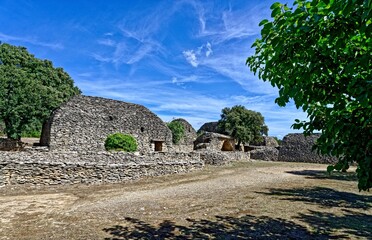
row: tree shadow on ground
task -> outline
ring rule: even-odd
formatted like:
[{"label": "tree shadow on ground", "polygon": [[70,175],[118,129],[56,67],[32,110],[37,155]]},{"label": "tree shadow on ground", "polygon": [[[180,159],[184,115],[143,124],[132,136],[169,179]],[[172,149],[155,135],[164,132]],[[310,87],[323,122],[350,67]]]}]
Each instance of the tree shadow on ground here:
[{"label": "tree shadow on ground", "polygon": [[336,229],[344,233],[349,234],[360,237],[363,237],[367,239],[372,239],[372,217],[370,214],[366,214],[343,209],[344,215],[338,215],[331,213],[322,212],[316,211],[310,211],[310,214],[300,214],[297,218],[302,221],[306,222],[313,227],[317,229],[319,233],[323,234],[327,234],[334,231]]},{"label": "tree shadow on ground", "polygon": [[187,219],[189,226],[182,226],[170,221],[164,221],[160,224],[155,226],[139,220],[131,218],[126,218],[122,225],[117,225],[113,227],[102,229],[112,236],[105,240],[113,240],[132,239],[136,240],[143,239],[336,239],[345,236],[333,236],[325,234],[314,234],[308,231],[305,227],[290,221],[278,218],[277,219],[264,216],[254,216],[248,215],[241,217],[216,216],[214,220],[199,220]]},{"label": "tree shadow on ground", "polygon": [[300,171],[286,171],[286,173],[294,174],[295,175],[306,176],[306,178],[311,179],[328,179],[346,181],[357,181],[357,173],[355,172],[339,172],[335,171],[330,174],[325,170],[324,171],[320,170],[302,170]]},{"label": "tree shadow on ground", "polygon": [[269,192],[256,192],[258,193],[268,195],[282,196],[281,200],[298,201],[310,203],[320,205],[318,206],[328,208],[331,207],[340,207],[347,208],[364,209],[366,210],[372,207],[372,196],[365,196],[347,192],[343,192],[335,190],[330,188],[318,187],[311,188],[306,188],[284,189],[269,189]]},{"label": "tree shadow on ground", "polygon": [[261,194],[279,196],[279,199],[294,202],[298,201],[318,205],[319,207],[327,209],[332,208],[337,208],[337,211],[331,210],[332,212],[308,210],[306,211],[310,213],[301,213],[295,218],[310,225],[320,234],[328,234],[336,232],[346,234],[346,238],[350,239],[350,235],[355,236],[364,237],[368,239],[372,239],[372,218],[371,214],[359,212],[355,210],[362,210],[364,211],[372,209],[372,196],[368,196],[345,192],[341,192],[333,189],[320,187],[315,187],[311,188],[281,189],[269,189],[269,192],[261,192]]}]

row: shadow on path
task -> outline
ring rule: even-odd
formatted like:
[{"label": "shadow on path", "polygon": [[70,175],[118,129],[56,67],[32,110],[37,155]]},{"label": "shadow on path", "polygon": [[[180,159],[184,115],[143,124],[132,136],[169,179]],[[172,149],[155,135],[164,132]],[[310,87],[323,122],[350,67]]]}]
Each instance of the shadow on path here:
[{"label": "shadow on path", "polygon": [[325,170],[324,171],[320,170],[301,170],[297,171],[287,171],[286,173],[294,174],[295,175],[306,176],[306,178],[311,179],[328,179],[346,181],[357,181],[357,175],[355,171],[345,172],[339,172],[335,171],[330,174]]},{"label": "shadow on path", "polygon": [[343,210],[344,215],[340,216],[332,213],[328,213],[316,211],[310,211],[310,214],[300,214],[298,218],[300,220],[306,222],[313,227],[317,229],[319,233],[326,234],[332,232],[336,230],[342,230],[342,232],[356,236],[363,237],[367,239],[372,239],[372,216],[369,214],[360,213],[347,210]]},{"label": "shadow on path", "polygon": [[278,218],[278,219],[263,216],[257,217],[248,215],[241,217],[216,216],[214,220],[200,220],[186,219],[191,224],[188,226],[183,226],[177,225],[173,222],[169,221],[164,221],[160,224],[155,226],[139,220],[131,218],[126,218],[122,225],[118,225],[113,227],[102,229],[112,236],[105,240],[136,239],[134,240],[143,239],[326,239],[339,238],[344,236],[332,236],[324,234],[312,234],[304,227],[293,222]]},{"label": "shadow on path", "polygon": [[[363,237],[367,239],[372,239],[372,216],[369,211],[372,207],[372,196],[361,195],[347,192],[343,192],[328,188],[318,187],[311,188],[279,189],[269,189],[269,192],[259,192],[262,194],[275,196],[279,196],[279,200],[284,200],[294,202],[298,201],[317,205],[325,210],[324,212],[304,209],[307,213],[301,213],[295,218],[308,224],[320,234],[326,235],[336,232],[346,234],[346,238],[350,239],[350,235],[353,236]],[[359,212],[355,210],[364,210]],[[332,210],[329,208],[336,208]]]},{"label": "shadow on path", "polygon": [[280,200],[298,201],[310,203],[320,205],[318,206],[328,208],[331,207],[340,207],[347,208],[364,209],[366,210],[371,208],[372,204],[372,196],[365,196],[347,192],[343,192],[335,190],[330,188],[318,187],[314,187],[312,188],[305,188],[283,189],[269,189],[269,192],[256,192],[261,194],[270,195],[281,196]]}]

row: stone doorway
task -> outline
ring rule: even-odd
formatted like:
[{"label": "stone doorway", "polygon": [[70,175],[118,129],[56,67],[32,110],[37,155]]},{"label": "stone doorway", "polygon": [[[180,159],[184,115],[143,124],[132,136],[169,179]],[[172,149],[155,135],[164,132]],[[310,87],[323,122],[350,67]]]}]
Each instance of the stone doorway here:
[{"label": "stone doorway", "polygon": [[232,143],[230,142],[232,141],[227,140],[226,139],[223,143],[221,150],[222,151],[234,151],[234,147]]},{"label": "stone doorway", "polygon": [[155,152],[161,152],[163,149],[163,142],[161,141],[154,141],[155,150],[154,148]]}]

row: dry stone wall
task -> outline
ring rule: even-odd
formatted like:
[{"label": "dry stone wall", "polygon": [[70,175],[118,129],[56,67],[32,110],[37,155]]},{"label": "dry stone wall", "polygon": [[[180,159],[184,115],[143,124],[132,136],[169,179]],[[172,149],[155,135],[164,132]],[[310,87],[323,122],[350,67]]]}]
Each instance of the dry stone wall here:
[{"label": "dry stone wall", "polygon": [[261,147],[256,147],[251,151],[250,152],[250,157],[253,159],[257,160],[272,161],[278,161],[279,150],[277,148],[273,147],[267,147],[263,146]]},{"label": "dry stone wall", "polygon": [[316,142],[320,135],[318,134],[314,134],[306,137],[302,134],[298,133],[289,134],[284,137],[279,150],[279,154],[278,159],[279,161],[294,162],[298,162],[321,163],[334,163],[338,160],[333,157],[325,156],[317,154],[316,151],[312,151],[312,147]]},{"label": "dry stone wall", "polygon": [[127,181],[149,176],[156,176],[194,171],[204,167],[204,163],[200,158],[199,153],[155,153],[145,156],[125,153],[95,152],[86,152],[82,153],[72,152],[43,152],[26,151],[22,152],[0,152],[0,185],[30,184],[43,185],[66,184],[73,184],[82,183],[86,184],[111,183]]},{"label": "dry stone wall", "polygon": [[234,161],[249,161],[250,159],[250,153],[248,152],[237,152],[239,151],[231,152],[227,152],[207,151],[200,151],[200,156],[206,165],[224,165]]},{"label": "dry stone wall", "polygon": [[161,148],[157,151],[169,151],[172,147],[172,137],[171,132],[164,122],[157,116],[145,107],[140,105],[113,100],[95,97],[81,96],[76,96],[64,104],[53,113],[49,121],[44,126],[41,140],[41,144],[49,146],[50,150],[55,151],[104,151],[104,142],[108,135],[118,132],[131,135],[136,138],[139,152],[143,154],[155,151],[155,143],[161,142]]}]

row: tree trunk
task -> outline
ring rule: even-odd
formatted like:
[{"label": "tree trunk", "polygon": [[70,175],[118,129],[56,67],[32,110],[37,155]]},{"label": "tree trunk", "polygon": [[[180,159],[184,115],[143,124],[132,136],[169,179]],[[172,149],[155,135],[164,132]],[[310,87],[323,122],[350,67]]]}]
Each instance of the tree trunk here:
[{"label": "tree trunk", "polygon": [[236,150],[240,151],[241,149],[240,148],[241,140],[238,140],[238,144],[236,145],[235,146],[235,150]]}]

